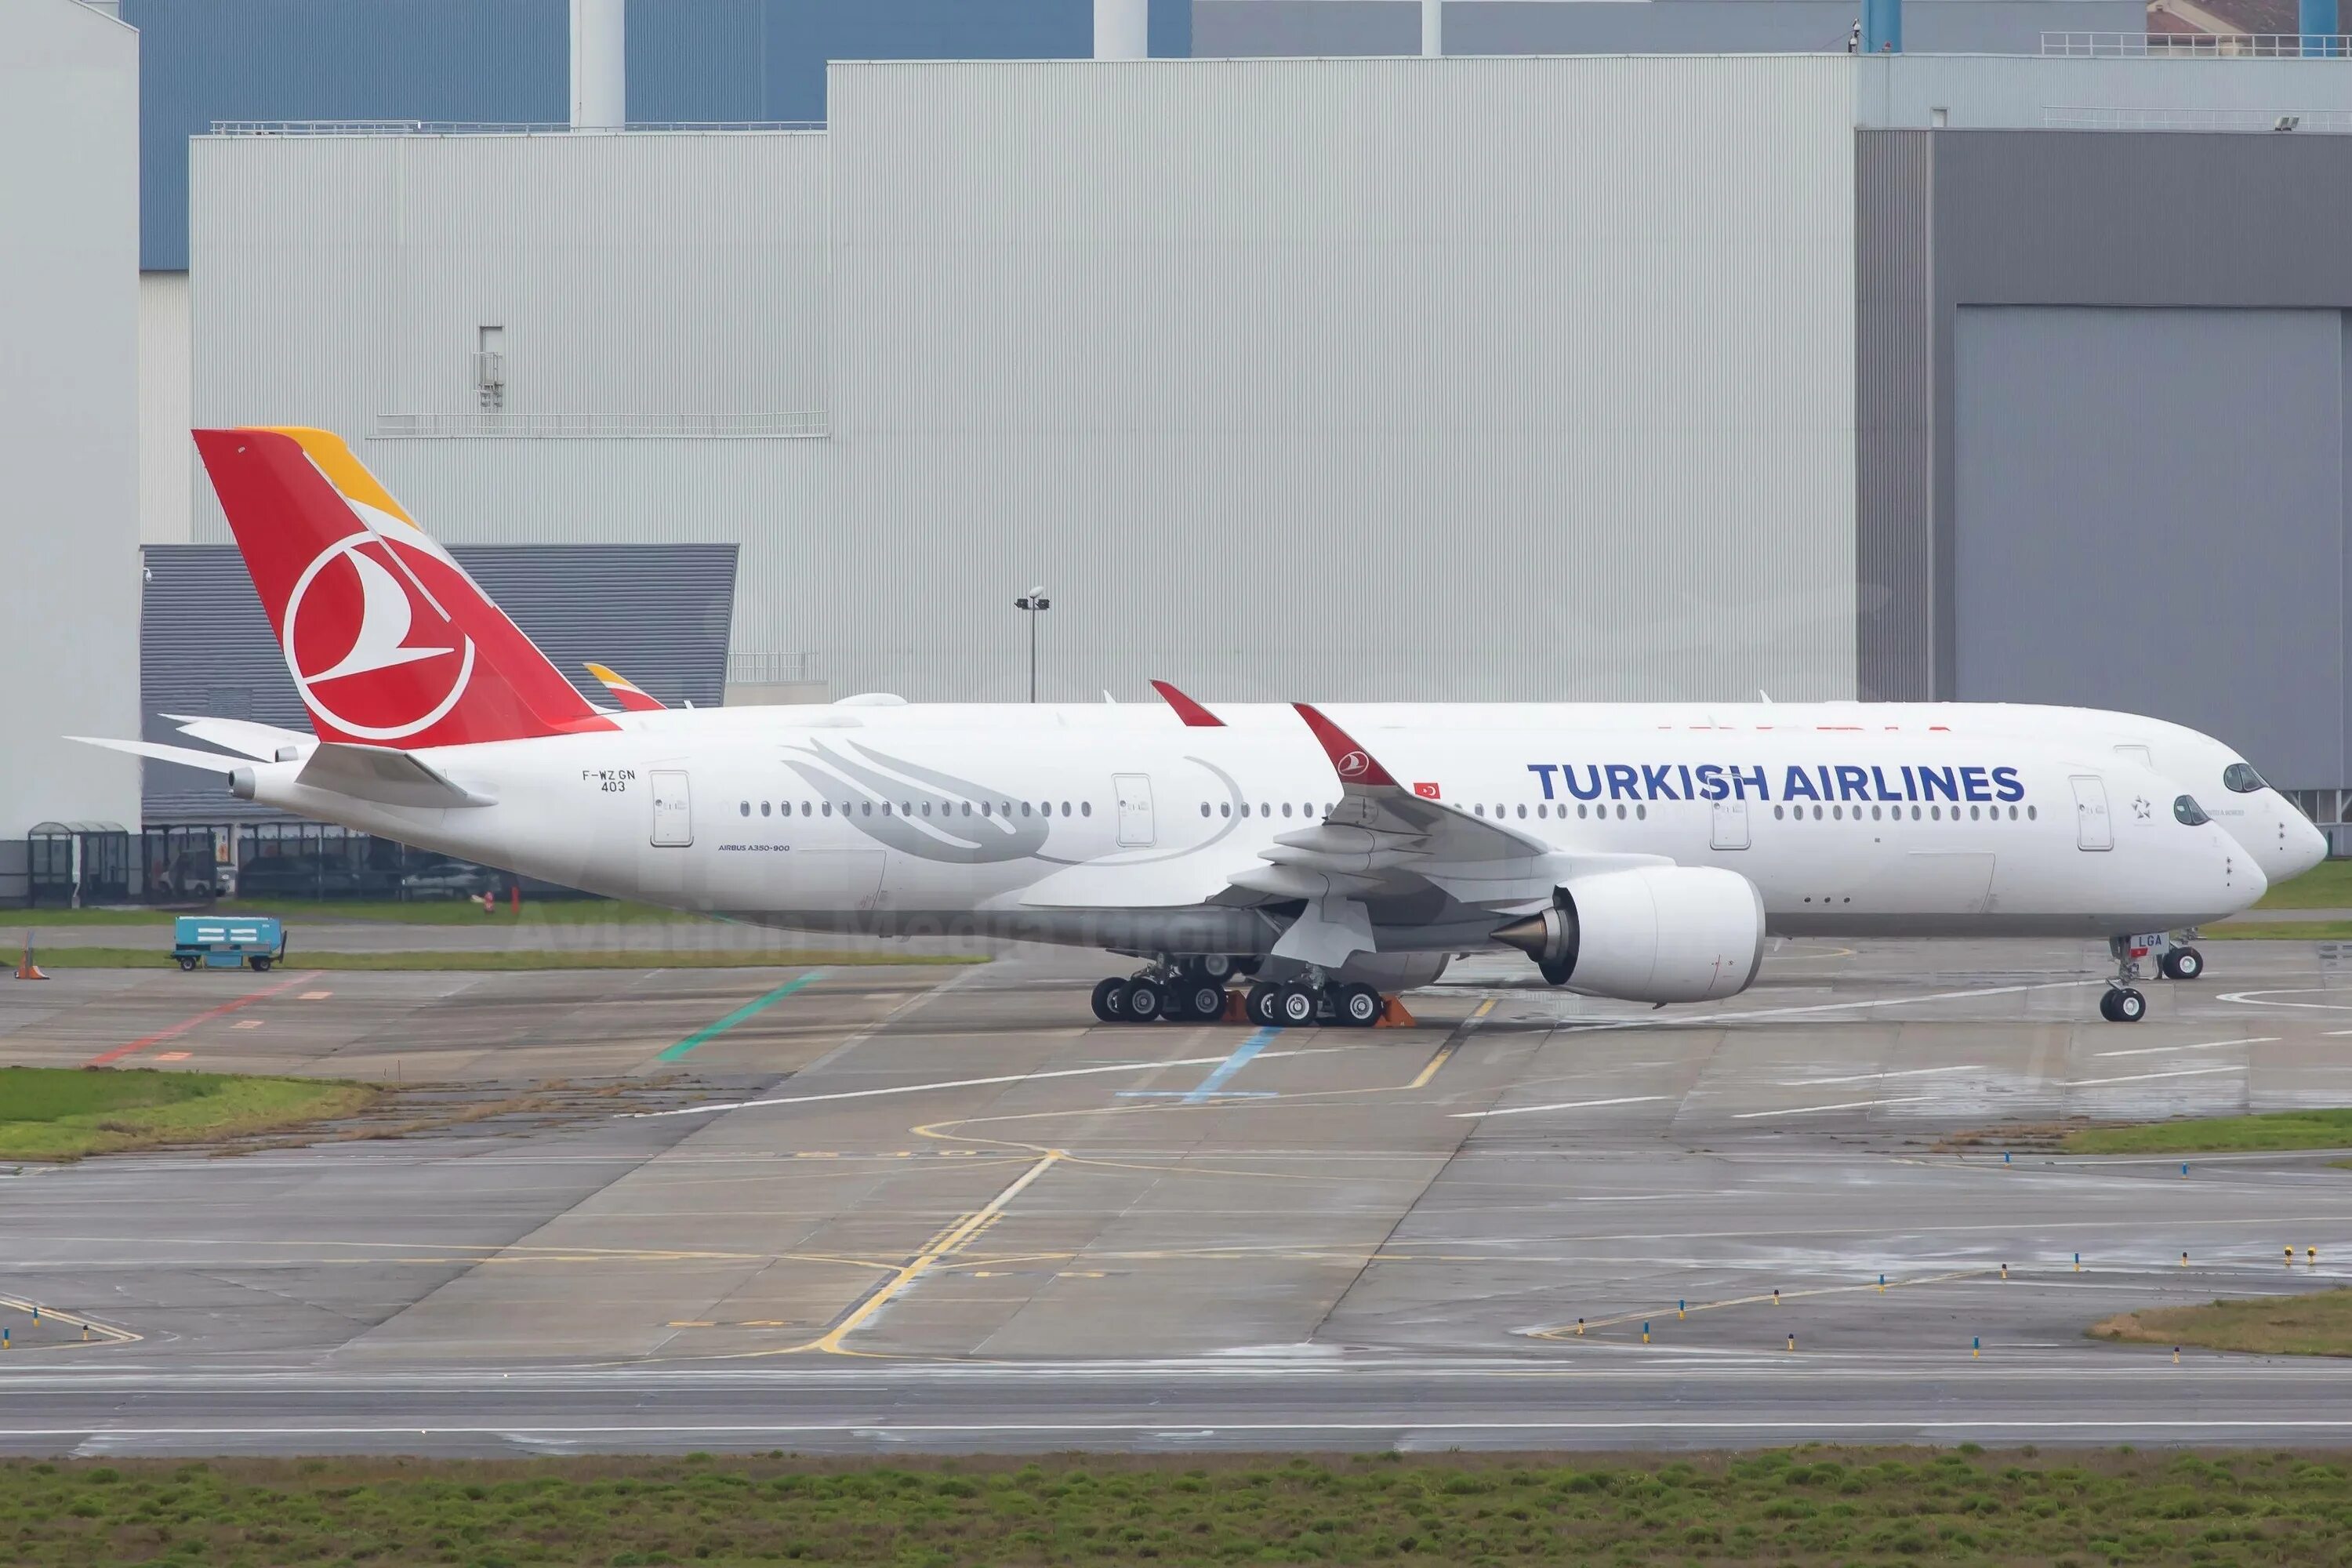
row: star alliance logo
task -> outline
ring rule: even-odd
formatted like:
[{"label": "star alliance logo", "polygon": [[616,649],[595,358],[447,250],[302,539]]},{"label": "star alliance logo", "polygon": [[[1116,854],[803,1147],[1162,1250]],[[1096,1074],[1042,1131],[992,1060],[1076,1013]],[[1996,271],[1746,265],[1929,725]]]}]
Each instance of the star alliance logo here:
[{"label": "star alliance logo", "polygon": [[2152,815],[2152,803],[2144,796],[2134,798],[2133,808],[2137,818],[2140,820],[2149,820]]}]

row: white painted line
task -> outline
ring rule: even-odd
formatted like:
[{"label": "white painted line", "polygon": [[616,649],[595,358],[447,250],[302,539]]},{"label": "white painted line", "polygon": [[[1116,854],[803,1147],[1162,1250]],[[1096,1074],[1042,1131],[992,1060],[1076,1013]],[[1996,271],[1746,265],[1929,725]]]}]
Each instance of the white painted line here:
[{"label": "white painted line", "polygon": [[2275,1043],[2277,1037],[2257,1037],[2192,1044],[2156,1047],[2099,1052],[2094,1054],[2097,1058],[2124,1058],[2179,1051],[2189,1051],[2261,1043]]},{"label": "white painted line", "polygon": [[2108,1085],[2212,1075],[2239,1073],[2244,1069],[2235,1066],[2188,1069],[2061,1082],[2059,1087],[2068,1089],[2099,1088]]},{"label": "white painted line", "polygon": [[1563,1024],[1559,1032],[1589,1032],[1673,1025],[1678,1026],[1711,1026],[1719,1023],[1803,1016],[1839,1011],[1874,1009],[1940,1001],[2029,993],[2042,990],[2106,984],[2105,977],[2097,977],[1926,994],[1916,995],[1738,1012],[1663,1017],[1654,1015],[1582,1025]]},{"label": "white painted line", "polygon": [[1873,1081],[1880,1079],[1989,1070],[1984,1064],[1961,1065],[1793,1080],[1781,1080],[1777,1087],[1801,1087],[1805,1088]]},{"label": "white painted line", "polygon": [[1633,1096],[1518,1107],[1453,1114],[1454,1119],[1472,1119],[1531,1113],[1544,1111],[1602,1107],[1662,1100],[1671,1097],[1661,1095],[1638,1095]]},{"label": "white painted line", "polygon": [[2217,997],[2219,1001],[2244,1005],[2286,1007],[2313,1010],[2352,1011],[2352,1005],[2260,1001],[2255,998],[2326,992],[2324,987],[2309,988],[2283,988],[2221,994]]},{"label": "white painted line", "polygon": [[1890,1099],[1877,1099],[1735,1114],[1733,1120],[1748,1120],[1921,1102],[1941,1098],[1937,1096],[1916,1096]]},{"label": "white painted line", "polygon": [[[739,1110],[845,1100],[1113,1073],[1131,1073],[1176,1066],[1221,1064],[1229,1058],[1227,1054],[1144,1063],[1084,1067],[791,1097],[779,1097],[691,1106],[648,1112],[623,1113],[615,1119],[649,1119],[694,1114],[712,1114]],[[1261,1053],[1257,1060],[1317,1054],[1325,1054],[1346,1047],[1318,1047],[1291,1051]]]}]

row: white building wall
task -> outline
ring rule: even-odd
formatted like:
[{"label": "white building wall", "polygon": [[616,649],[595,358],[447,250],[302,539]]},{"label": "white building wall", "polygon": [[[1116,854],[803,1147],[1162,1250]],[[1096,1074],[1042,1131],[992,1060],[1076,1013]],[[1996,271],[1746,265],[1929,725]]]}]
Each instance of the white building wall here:
[{"label": "white building wall", "polygon": [[63,741],[65,732],[136,736],[139,477],[137,187],[138,55],[135,31],[76,0],[13,0],[0,6],[0,474],[6,480],[0,525],[0,665],[11,677],[0,689],[0,840],[18,838],[42,819],[100,819],[138,825],[138,765],[129,758]]},{"label": "white building wall", "polygon": [[854,683],[962,697],[1014,695],[1026,655],[1013,595],[1046,584],[1049,693],[1134,692],[1153,674],[1231,698],[1852,695],[1853,681],[1853,77],[1844,58],[1501,58],[836,65],[831,77],[834,416],[842,524],[825,542],[835,567],[775,582],[783,621],[854,655]]},{"label": "white building wall", "polygon": [[[1026,630],[1010,598],[1037,582],[1055,596],[1042,638],[1047,695],[1137,694],[1157,675],[1223,697],[1851,696],[1853,678],[1853,67],[1843,57],[837,65],[829,133],[816,137],[219,138],[196,143],[192,221],[197,420],[322,422],[363,437],[383,413],[466,413],[476,325],[506,326],[511,411],[659,415],[823,409],[829,436],[818,440],[361,440],[358,449],[428,524],[450,539],[740,539],[737,650],[813,652],[833,689],[1004,699],[1025,689]],[[196,536],[227,537],[205,493]]]},{"label": "white building wall", "polygon": [[190,480],[195,456],[191,439],[189,286],[186,272],[153,271],[140,273],[138,301],[138,355],[140,542],[143,543],[186,543],[191,540]]}]

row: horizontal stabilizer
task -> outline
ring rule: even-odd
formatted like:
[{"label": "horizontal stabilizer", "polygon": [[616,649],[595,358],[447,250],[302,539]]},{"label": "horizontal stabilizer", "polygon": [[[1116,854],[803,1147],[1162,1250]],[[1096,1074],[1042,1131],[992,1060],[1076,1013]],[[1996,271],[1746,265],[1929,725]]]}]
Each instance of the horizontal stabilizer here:
[{"label": "horizontal stabilizer", "polygon": [[260,761],[292,760],[279,754],[290,749],[299,754],[316,743],[316,737],[306,732],[247,720],[173,714],[165,714],[183,732],[206,743],[218,746]]},{"label": "horizontal stabilizer", "polygon": [[458,808],[495,805],[494,798],[463,788],[416,754],[387,748],[331,742],[319,745],[296,776],[297,784],[384,805],[416,807]]},{"label": "horizontal stabilizer", "polygon": [[148,759],[174,763],[209,772],[228,774],[248,765],[247,758],[155,742],[100,737],[68,736],[67,739]]}]

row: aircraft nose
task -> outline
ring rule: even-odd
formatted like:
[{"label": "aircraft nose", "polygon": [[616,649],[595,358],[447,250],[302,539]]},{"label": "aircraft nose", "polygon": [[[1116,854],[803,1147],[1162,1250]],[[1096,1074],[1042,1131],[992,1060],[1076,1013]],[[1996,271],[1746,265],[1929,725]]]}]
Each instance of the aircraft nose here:
[{"label": "aircraft nose", "polygon": [[2327,858],[2329,846],[2326,837],[2298,810],[2284,806],[2287,819],[2282,837],[2285,851],[2284,861],[2273,881],[2283,881],[2310,870]]}]

